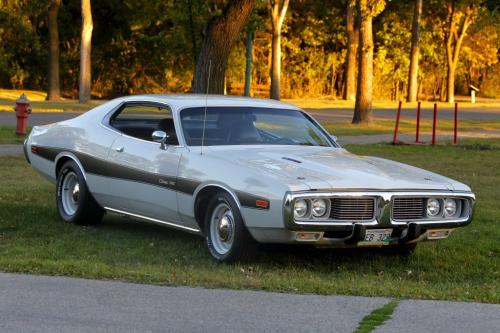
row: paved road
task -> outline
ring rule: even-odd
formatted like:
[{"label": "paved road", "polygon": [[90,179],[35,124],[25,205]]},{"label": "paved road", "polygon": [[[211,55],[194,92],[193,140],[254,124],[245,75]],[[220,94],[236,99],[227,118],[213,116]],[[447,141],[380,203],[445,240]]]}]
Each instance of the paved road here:
[{"label": "paved road", "polygon": [[[0,273],[0,332],[202,332],[353,332],[364,316],[389,302],[387,298],[281,294],[277,293],[177,287],[166,287],[59,277],[50,277]],[[468,303],[408,300],[401,302],[394,315],[379,331],[384,332],[497,332],[500,325],[500,305]]]},{"label": "paved road", "polygon": [[[321,122],[352,121],[353,109],[349,108],[343,109],[304,109]],[[467,108],[459,109],[459,119],[468,120],[480,120],[484,121],[493,120],[500,120],[500,108],[480,107],[476,109],[467,107]],[[395,119],[397,108],[392,109],[374,109],[374,118],[380,120],[393,120]],[[454,109],[451,107],[440,107],[438,110],[438,119],[444,119],[449,120],[454,119]],[[413,108],[402,108],[401,119],[408,120],[416,120],[416,110]],[[422,108],[421,113],[421,117],[424,119],[431,119],[433,115],[433,108]]]},{"label": "paved road", "polygon": [[58,277],[31,276],[0,273],[0,332],[7,332],[199,332],[352,332],[364,316],[387,303],[388,299],[380,298],[303,295],[284,294],[248,291],[214,290],[195,288],[153,286]]},{"label": "paved road", "polygon": [[[353,111],[351,108],[339,109],[315,109],[307,108],[306,111],[322,122],[349,121],[352,119]],[[480,107],[476,109],[467,107],[467,108],[460,109],[459,118],[466,120],[481,120],[485,121],[492,120],[500,120],[500,108],[486,107]],[[46,124],[73,118],[82,113],[78,112],[46,112],[42,113],[32,113],[28,121],[29,126]],[[374,114],[376,119],[385,119],[394,120],[396,109],[375,109]],[[13,112],[0,112],[0,125],[16,125],[16,119]],[[438,115],[439,119],[453,119],[453,107],[445,107],[438,110]],[[416,116],[416,111],[412,108],[403,108],[402,113],[402,119],[414,120]],[[423,108],[421,114],[424,119],[428,119],[432,117],[432,109],[428,108]]]}]

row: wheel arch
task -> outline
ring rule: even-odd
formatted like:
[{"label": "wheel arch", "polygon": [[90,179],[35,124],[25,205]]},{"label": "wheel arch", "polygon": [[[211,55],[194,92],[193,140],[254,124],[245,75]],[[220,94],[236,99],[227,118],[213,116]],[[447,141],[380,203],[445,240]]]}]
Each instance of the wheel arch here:
[{"label": "wheel arch", "polygon": [[194,197],[194,213],[195,219],[202,232],[204,231],[204,218],[210,201],[213,196],[214,195],[219,192],[225,192],[229,194],[233,199],[236,203],[239,209],[241,210],[241,205],[237,196],[232,190],[225,186],[218,184],[206,184],[201,187],[195,192]]},{"label": "wheel arch", "polygon": [[81,163],[75,155],[69,152],[61,152],[56,156],[55,161],[55,178],[57,179],[60,170],[64,163],[71,160],[75,162],[78,166],[84,177],[85,181],[87,181],[86,174],[84,169]]}]

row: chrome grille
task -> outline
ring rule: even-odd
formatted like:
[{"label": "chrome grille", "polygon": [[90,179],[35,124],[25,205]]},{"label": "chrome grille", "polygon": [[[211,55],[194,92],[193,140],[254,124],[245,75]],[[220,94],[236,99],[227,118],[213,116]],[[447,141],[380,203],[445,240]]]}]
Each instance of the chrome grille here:
[{"label": "chrome grille", "polygon": [[392,218],[395,220],[410,220],[421,219],[425,217],[425,212],[424,207],[425,199],[423,198],[399,197],[401,198],[394,198],[392,208]]},{"label": "chrome grille", "polygon": [[356,221],[363,221],[372,220],[374,217],[374,210],[375,202],[374,198],[331,198],[331,207],[330,218],[335,220]]}]

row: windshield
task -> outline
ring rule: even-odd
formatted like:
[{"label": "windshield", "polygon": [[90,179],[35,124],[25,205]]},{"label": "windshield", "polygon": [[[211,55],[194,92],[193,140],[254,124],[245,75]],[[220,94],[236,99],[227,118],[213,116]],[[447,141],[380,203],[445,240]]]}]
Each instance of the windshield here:
[{"label": "windshield", "polygon": [[[331,142],[326,133],[307,117],[304,113],[294,110],[263,108],[237,107],[207,107],[205,120],[205,107],[183,109],[180,115],[184,136],[188,146],[200,146],[204,135],[203,145],[207,146],[220,145],[296,145],[319,146],[332,146]],[[205,121],[205,133],[202,132]]]}]

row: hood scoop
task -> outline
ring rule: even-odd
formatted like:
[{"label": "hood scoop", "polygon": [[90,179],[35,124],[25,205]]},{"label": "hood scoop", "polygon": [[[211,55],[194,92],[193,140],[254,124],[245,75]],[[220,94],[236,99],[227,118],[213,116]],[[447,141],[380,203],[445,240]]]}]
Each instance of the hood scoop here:
[{"label": "hood scoop", "polygon": [[296,159],[288,157],[282,157],[282,159],[296,163],[300,164],[301,163],[303,162]]}]

